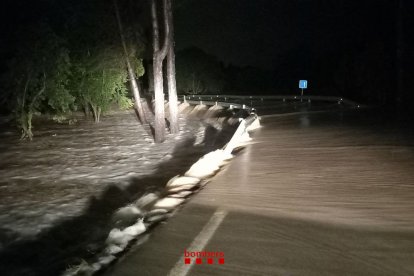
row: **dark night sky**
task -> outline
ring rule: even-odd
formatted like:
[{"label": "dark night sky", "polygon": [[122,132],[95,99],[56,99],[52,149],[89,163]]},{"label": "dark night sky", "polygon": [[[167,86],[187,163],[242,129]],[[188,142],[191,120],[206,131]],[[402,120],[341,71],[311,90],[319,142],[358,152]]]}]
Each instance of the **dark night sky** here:
[{"label": "dark night sky", "polygon": [[[383,72],[372,74],[365,82],[375,82],[377,78],[382,81],[381,85],[391,96],[396,77],[396,17],[398,0],[223,0],[174,0],[176,7],[174,12],[175,22],[176,50],[180,50],[192,46],[198,47],[227,64],[243,66],[250,65],[269,70],[277,80],[273,87],[296,85],[295,79],[308,78],[328,91],[334,86],[334,71],[342,75],[338,68],[352,62],[355,69],[359,67],[358,62],[362,62],[365,71],[381,67]],[[43,18],[43,11],[37,3],[53,3],[53,8],[59,13],[60,0],[41,0],[37,1],[13,0],[4,0],[1,12],[1,51],[2,61],[7,52],[13,52],[11,33],[29,19]],[[405,79],[410,80],[412,76],[411,64],[414,58],[411,48],[414,39],[411,33],[413,5],[414,1],[405,0],[404,19],[404,40],[405,46],[404,59]],[[345,89],[352,90],[378,90],[374,86],[366,88],[358,83]],[[348,76],[347,83],[358,77],[361,72],[356,72],[357,76]],[[66,4],[75,2],[78,0],[67,0]]]},{"label": "dark night sky", "polygon": [[178,49],[193,45],[197,46],[227,62],[244,65],[255,65],[267,68],[271,68],[274,61],[292,49],[303,52],[309,55],[327,52],[337,47],[355,46],[359,44],[369,43],[368,39],[380,41],[385,44],[393,43],[393,33],[395,1],[379,0],[372,1],[292,0],[224,0],[220,1],[199,0],[195,1],[187,1],[185,6],[178,9],[176,13],[176,39]]},{"label": "dark night sky", "polygon": [[[336,48],[349,46],[353,47],[376,40],[388,45],[394,43],[395,37],[394,29],[396,0],[370,0],[360,1],[328,0],[183,0],[177,0],[178,7],[175,12],[175,20],[176,44],[178,50],[191,46],[196,46],[228,63],[243,65],[253,65],[270,69],[279,58],[293,49],[306,55],[325,53]],[[1,12],[1,33],[9,33],[28,17],[42,17],[42,10],[37,9],[36,3],[49,2],[55,2],[44,0],[36,1],[14,0],[3,0]],[[2,45],[7,44],[7,37],[1,35]],[[407,8],[411,1],[405,0],[407,9],[407,15],[411,14]]]},{"label": "dark night sky", "polygon": [[[319,93],[348,93],[352,97],[357,97],[362,94],[368,101],[371,97],[367,94],[383,93],[389,100],[395,92],[396,83],[397,9],[399,0],[364,0],[360,1],[340,0],[224,0],[217,1],[202,0],[188,0],[175,11],[176,37],[177,50],[192,46],[199,47],[208,53],[216,56],[225,63],[243,66],[250,65],[270,70],[276,80],[274,88],[293,89],[296,85],[296,79],[309,78]],[[413,22],[413,1],[404,0],[403,20],[404,46],[403,67],[406,84],[413,76],[410,64],[414,59],[411,47],[414,43],[411,33]],[[345,86],[338,88],[338,82],[334,79],[341,75]]]},{"label": "dark night sky", "polygon": [[219,1],[199,0],[201,1],[193,1],[176,12],[176,40],[178,49],[187,47],[191,45],[195,45],[227,62],[244,65],[255,65],[265,67],[270,67],[269,60],[285,51],[300,40],[300,28],[301,21],[299,16],[301,9],[296,10],[290,17],[282,14],[288,9],[293,10],[293,7],[287,7],[280,1],[268,1],[264,0],[252,1],[245,0],[233,1],[229,0]]}]

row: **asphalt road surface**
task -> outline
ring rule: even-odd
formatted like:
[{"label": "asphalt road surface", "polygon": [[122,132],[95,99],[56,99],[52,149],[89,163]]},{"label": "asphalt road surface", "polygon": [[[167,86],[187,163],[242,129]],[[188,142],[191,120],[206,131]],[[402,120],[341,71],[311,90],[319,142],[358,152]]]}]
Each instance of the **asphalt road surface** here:
[{"label": "asphalt road surface", "polygon": [[[154,229],[144,244],[134,247],[113,266],[104,275],[280,275],[359,275],[363,276],[398,275],[414,275],[414,163],[414,141],[412,133],[400,125],[384,122],[364,111],[350,112],[302,113],[269,117],[262,119],[263,127],[254,133],[253,143],[240,152],[236,158],[167,222]],[[195,264],[197,258],[189,257],[190,264],[185,264],[185,252],[215,253],[210,264],[207,257],[201,258],[201,264]]]}]

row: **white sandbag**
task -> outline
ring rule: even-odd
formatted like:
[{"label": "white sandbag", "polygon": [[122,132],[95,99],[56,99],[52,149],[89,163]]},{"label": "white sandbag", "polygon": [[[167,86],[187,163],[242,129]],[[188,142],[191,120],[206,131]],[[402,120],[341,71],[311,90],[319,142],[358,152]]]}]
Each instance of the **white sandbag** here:
[{"label": "white sandbag", "polygon": [[166,185],[167,188],[171,188],[184,185],[197,185],[200,181],[200,179],[192,177],[182,176],[176,176],[169,180],[169,181]]},{"label": "white sandbag", "polygon": [[143,219],[138,219],[138,221],[134,224],[124,229],[122,232],[127,235],[131,235],[131,236],[135,237],[141,234],[146,231],[146,228],[143,222]]},{"label": "white sandbag", "polygon": [[133,205],[129,205],[119,209],[113,214],[111,219],[113,223],[119,224],[121,222],[128,224],[132,223],[138,219],[138,218],[143,216],[142,212],[140,209]]},{"label": "white sandbag", "polygon": [[105,250],[106,253],[110,255],[114,255],[119,253],[123,251],[124,249],[124,248],[114,244],[110,244],[110,246],[109,244]]},{"label": "white sandbag", "polygon": [[131,241],[133,238],[135,238],[130,235],[123,233],[124,232],[117,228],[115,228],[111,230],[106,240],[106,244],[111,245],[113,244],[118,246],[122,248],[122,249],[126,247],[130,240]]},{"label": "white sandbag", "polygon": [[169,197],[178,198],[185,198],[192,194],[193,194],[193,192],[184,190],[185,191],[181,191],[175,194],[170,194]]},{"label": "white sandbag", "polygon": [[157,222],[164,220],[166,220],[170,216],[167,212],[166,214],[162,214],[156,215],[146,218],[146,221],[151,224]]},{"label": "white sandbag", "polygon": [[167,198],[160,199],[154,206],[154,208],[167,209],[172,209],[178,206],[184,202],[186,200],[178,198],[174,198],[166,197]]},{"label": "white sandbag", "polygon": [[112,255],[109,255],[105,256],[99,257],[98,261],[101,265],[105,266],[113,262],[116,258],[116,257]]},{"label": "white sandbag", "polygon": [[147,213],[146,218],[157,215],[161,215],[165,214],[169,212],[169,210],[163,209],[155,209],[151,210],[151,211]]},{"label": "white sandbag", "polygon": [[198,187],[198,184],[194,185],[190,185],[192,184],[188,185],[185,185],[174,187],[167,189],[168,194],[172,194],[177,193],[183,191],[187,191],[192,190],[197,187]]},{"label": "white sandbag", "polygon": [[144,208],[149,206],[155,203],[159,198],[159,196],[155,193],[149,193],[139,198],[135,203],[135,205],[141,208]]},{"label": "white sandbag", "polygon": [[197,178],[202,179],[209,177],[215,174],[216,171],[220,169],[217,162],[212,162],[212,161],[208,159],[202,160],[204,159],[200,159],[194,164],[191,167],[185,174],[185,176],[193,177]]}]

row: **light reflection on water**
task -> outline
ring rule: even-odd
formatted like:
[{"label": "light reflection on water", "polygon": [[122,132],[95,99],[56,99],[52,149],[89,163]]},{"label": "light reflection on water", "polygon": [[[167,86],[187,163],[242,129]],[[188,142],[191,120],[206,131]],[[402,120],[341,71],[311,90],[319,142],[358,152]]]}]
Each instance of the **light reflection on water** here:
[{"label": "light reflection on water", "polygon": [[227,176],[223,176],[222,183],[233,183],[231,187],[221,186],[218,182],[216,190],[211,189],[208,198],[214,198],[216,203],[233,210],[240,210],[273,216],[277,214],[285,216],[317,220],[327,223],[337,223],[362,227],[375,227],[391,229],[414,229],[414,142],[414,133],[410,124],[404,121],[395,120],[391,115],[380,110],[370,109],[348,110],[340,107],[336,110],[331,106],[326,111],[310,110],[307,114],[303,109],[291,110],[286,114],[264,117],[262,121],[262,127],[254,135],[254,143],[230,165],[237,170],[229,170]]}]

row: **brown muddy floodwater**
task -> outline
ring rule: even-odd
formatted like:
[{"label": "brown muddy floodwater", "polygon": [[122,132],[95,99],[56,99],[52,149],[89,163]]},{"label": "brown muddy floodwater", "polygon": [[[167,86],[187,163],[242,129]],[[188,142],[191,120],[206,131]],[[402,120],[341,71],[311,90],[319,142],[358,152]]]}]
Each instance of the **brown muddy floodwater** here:
[{"label": "brown muddy floodwater", "polygon": [[[32,142],[19,140],[13,129],[2,133],[0,137],[0,217],[1,229],[15,236],[26,237],[36,235],[53,224],[60,219],[76,216],[84,209],[91,197],[97,196],[112,184],[118,187],[128,187],[131,178],[148,175],[154,172],[159,164],[172,158],[173,150],[181,142],[203,135],[202,125],[194,121],[188,124],[181,120],[182,133],[177,137],[169,137],[165,143],[158,145],[154,144],[151,136],[137,122],[133,114],[129,113],[121,113],[111,116],[106,116],[99,125],[89,121],[79,121],[76,125],[60,124],[50,122],[36,123],[34,131],[35,136]],[[5,238],[0,243],[9,243],[11,238]]]},{"label": "brown muddy floodwater", "polygon": [[[262,128],[254,132],[252,143],[239,152],[232,162],[220,173],[163,227],[159,227],[147,243],[130,253],[106,272],[105,276],[162,275],[183,275],[182,270],[189,273],[185,275],[234,275],[329,276],[336,275],[369,276],[414,275],[414,139],[412,117],[401,117],[399,121],[386,111],[377,109],[349,109],[330,106],[327,111],[300,104],[286,113],[261,118]],[[189,265],[183,265],[183,251],[222,252],[226,258],[223,265],[201,263],[186,271]],[[211,220],[218,224],[212,231]]]},{"label": "brown muddy floodwater", "polygon": [[120,112],[102,118],[102,122],[98,124],[80,119],[74,125],[60,124],[49,121],[35,121],[34,141],[20,141],[18,135],[13,128],[2,119],[0,137],[0,275],[57,275],[71,264],[78,264],[82,261],[91,257],[105,246],[104,242],[111,228],[110,218],[115,210],[132,202],[147,192],[160,192],[170,178],[178,174],[182,174],[201,156],[207,152],[222,146],[234,131],[234,126],[223,126],[212,119],[211,124],[196,118],[190,119],[180,118],[180,133],[176,136],[169,135],[163,144],[154,144],[152,137],[145,129],[138,124],[135,114],[128,112]]},{"label": "brown muddy floodwater", "polygon": [[[243,214],[242,222],[223,221],[229,234],[218,232],[211,242],[226,237],[219,245],[237,251],[244,243],[233,244],[230,238],[239,232],[242,240],[250,240],[269,225],[269,238],[262,241],[269,245],[281,223],[267,224],[277,218],[311,221],[343,227],[390,230],[411,233],[414,229],[414,137],[411,120],[399,122],[381,110],[351,110],[331,104],[281,103],[277,106],[265,108],[266,113],[278,113],[278,115],[263,118],[263,128],[256,132],[254,142],[237,156],[228,168],[213,179],[212,183],[193,198],[189,205],[196,204],[205,208],[223,208],[229,211],[230,217]],[[221,146],[226,139],[217,139],[221,132],[207,127],[198,120],[181,120],[182,133],[177,137],[170,137],[161,145],[155,145],[148,133],[138,125],[133,114],[125,113],[103,118],[101,125],[81,121],[74,126],[51,124],[36,125],[35,138],[32,142],[21,142],[16,135],[6,129],[0,136],[0,247],[0,275],[56,275],[72,263],[78,263],[98,251],[109,230],[105,225],[112,212],[147,191],[157,191],[174,175],[184,172],[199,156],[218,145],[211,145],[210,141],[218,141]],[[404,243],[404,259],[414,248],[411,244]],[[243,230],[251,224],[251,235],[245,238]],[[243,275],[243,271],[229,270],[227,275]],[[177,239],[170,241],[175,250],[179,244]],[[303,265],[314,252],[310,248]],[[184,229],[192,223],[184,218]],[[176,256],[167,257],[172,263],[176,263]],[[259,252],[265,245],[251,247]],[[243,266],[246,261],[241,259],[237,265]],[[412,265],[405,271],[414,271]],[[318,271],[310,275],[323,275]],[[274,259],[264,259],[271,264]],[[258,267],[257,274],[264,275]],[[154,255],[155,261],[162,256]],[[337,243],[338,234],[332,242]],[[80,249],[78,244],[87,244]],[[141,256],[132,265],[139,263]],[[152,248],[150,240],[147,247]]]}]

